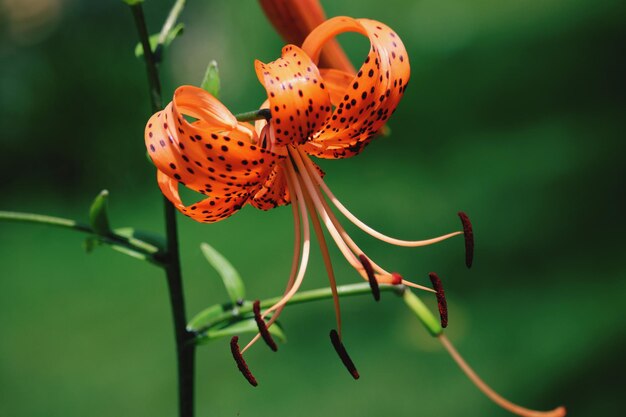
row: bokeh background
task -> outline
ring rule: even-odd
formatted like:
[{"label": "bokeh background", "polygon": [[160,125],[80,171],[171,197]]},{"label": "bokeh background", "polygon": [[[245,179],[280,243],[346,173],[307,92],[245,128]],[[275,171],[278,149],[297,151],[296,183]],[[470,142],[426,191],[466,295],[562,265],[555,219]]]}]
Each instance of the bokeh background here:
[{"label": "bokeh background", "polygon": [[[375,141],[363,154],[348,161],[322,161],[330,187],[357,215],[381,230],[403,238],[428,237],[460,228],[456,212],[464,209],[473,219],[477,241],[475,267],[464,269],[462,238],[422,249],[391,248],[355,231],[353,236],[378,261],[424,284],[433,269],[444,279],[450,305],[449,336],[485,380],[514,401],[540,409],[566,404],[573,416],[618,416],[623,409],[625,332],[624,153],[626,3],[620,0],[416,0],[324,2],[328,14],[376,18],[395,28],[407,46],[412,64],[412,83],[391,122],[393,136]],[[110,215],[115,226],[133,226],[156,232],[162,231],[162,211],[153,168],[146,163],[142,132],[150,111],[144,65],[132,55],[137,38],[130,11],[119,1],[55,0],[0,0],[0,208],[86,219],[90,202],[103,187],[111,191]],[[165,281],[159,269],[103,248],[85,255],[80,234],[38,226],[2,223],[0,229],[0,416],[174,416],[176,411],[174,347]],[[259,345],[247,358],[261,385],[252,390],[234,367],[226,339],[198,349],[197,382],[197,416],[506,416],[473,387],[399,300],[388,294],[376,305],[369,296],[344,300],[346,344],[363,377],[355,383],[341,365],[327,338],[334,323],[331,301],[288,308],[282,320],[290,341],[275,355]],[[180,84],[199,84],[209,59],[220,64],[223,101],[235,112],[254,109],[264,96],[253,72],[253,58],[269,61],[278,56],[282,44],[255,2],[190,1],[182,16],[186,33],[174,42],[161,69],[166,98]],[[227,298],[220,281],[201,256],[198,245],[205,240],[227,255],[244,276],[250,298],[279,295],[288,273],[292,239],[290,208],[261,212],[248,208],[222,223],[204,226],[180,217],[180,231],[189,316]],[[151,0],[144,5],[152,32],[159,30],[171,2]],[[321,257],[314,251],[305,288],[326,285]],[[360,38],[348,35],[339,38],[357,62],[368,45]],[[358,278],[337,255],[335,263],[340,283],[356,282]]]}]

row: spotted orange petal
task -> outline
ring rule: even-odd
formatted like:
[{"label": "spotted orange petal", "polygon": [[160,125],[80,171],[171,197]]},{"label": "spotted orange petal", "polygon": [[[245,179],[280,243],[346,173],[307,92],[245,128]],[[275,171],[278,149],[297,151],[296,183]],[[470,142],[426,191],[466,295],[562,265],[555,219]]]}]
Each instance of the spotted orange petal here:
[{"label": "spotted orange petal", "polygon": [[379,22],[367,19],[354,19],[347,17],[337,17],[328,20],[314,30],[303,43],[302,49],[317,63],[324,44],[337,35],[346,32],[357,32],[369,38],[371,47],[367,57],[355,76],[339,70],[322,71],[323,76],[330,77],[327,81],[335,109],[332,115],[318,134],[302,148],[308,153],[323,158],[345,158],[359,153],[378,131],[395,110],[406,88],[410,75],[410,68],[407,53],[403,44],[397,35],[387,26]]},{"label": "spotted orange petal", "polygon": [[257,60],[255,66],[258,78],[267,91],[272,117],[270,124],[274,139],[272,146],[303,143],[322,127],[322,124],[331,113],[331,105],[329,93],[321,79],[317,66],[313,64],[310,57],[299,48],[293,45],[287,45],[282,50],[282,56],[275,61],[265,64]]},{"label": "spotted orange petal", "polygon": [[[184,214],[204,222],[214,222],[227,217],[242,207],[258,192],[273,170],[277,161],[284,157],[255,145],[258,138],[252,126],[246,123],[239,123],[228,109],[207,92],[197,87],[183,86],[176,90],[173,100],[164,110],[153,115],[146,126],[145,139],[149,154],[158,170],[158,183],[165,196]],[[178,192],[178,183],[206,196],[202,201],[187,206],[183,203]],[[191,122],[185,117],[198,118]]]}]

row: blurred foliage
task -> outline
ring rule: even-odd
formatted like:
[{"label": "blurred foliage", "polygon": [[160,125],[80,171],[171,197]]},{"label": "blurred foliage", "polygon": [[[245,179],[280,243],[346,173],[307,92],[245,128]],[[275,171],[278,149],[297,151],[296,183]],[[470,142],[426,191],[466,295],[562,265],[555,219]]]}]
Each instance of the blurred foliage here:
[{"label": "blurred foliage", "polygon": [[[329,14],[376,18],[396,29],[409,49],[413,74],[408,92],[391,122],[393,136],[377,140],[359,157],[343,161],[322,161],[330,187],[357,214],[373,226],[399,237],[431,236],[458,228],[457,209],[466,210],[473,220],[477,239],[475,267],[464,270],[462,239],[422,249],[391,248],[355,233],[358,242],[377,261],[426,284],[428,271],[436,270],[444,281],[450,305],[450,337],[487,381],[516,401],[539,409],[565,403],[575,416],[619,415],[624,386],[626,335],[619,307],[625,296],[624,146],[626,5],[623,1],[557,0],[416,0],[324,2]],[[117,1],[55,0],[0,1],[0,44],[1,208],[87,219],[92,195],[106,186],[116,197],[108,212],[114,225],[161,231],[161,204],[152,167],[146,163],[142,134],[150,110],[143,63],[134,57],[137,35],[127,6]],[[175,414],[174,348],[165,281],[157,268],[103,249],[85,256],[79,235],[37,226],[0,224],[0,416],[150,416]],[[363,377],[355,383],[346,373],[329,344],[328,331],[333,325],[331,302],[287,308],[282,320],[289,342],[276,355],[259,346],[247,359],[261,385],[252,390],[237,371],[226,343],[216,342],[198,349],[197,388],[198,416],[424,415],[428,416],[505,415],[475,390],[399,301],[385,296],[380,306],[363,297],[344,301],[345,342]],[[253,110],[264,97],[253,70],[253,58],[270,61],[279,55],[281,43],[256,4],[220,0],[189,2],[183,14],[185,34],[172,45],[161,68],[166,99],[180,83],[200,84],[210,59],[219,62],[222,100],[235,112]],[[288,276],[292,234],[290,208],[261,212],[249,208],[216,225],[200,225],[181,218],[182,255],[190,316],[209,305],[227,300],[222,285],[198,249],[203,240],[215,245],[240,270],[251,298],[279,295]],[[144,3],[151,33],[159,30],[171,2],[152,0]],[[305,288],[326,285],[321,256],[315,250]],[[346,35],[339,38],[356,61],[367,45],[359,37]],[[345,284],[359,278],[335,255],[338,280]]]}]

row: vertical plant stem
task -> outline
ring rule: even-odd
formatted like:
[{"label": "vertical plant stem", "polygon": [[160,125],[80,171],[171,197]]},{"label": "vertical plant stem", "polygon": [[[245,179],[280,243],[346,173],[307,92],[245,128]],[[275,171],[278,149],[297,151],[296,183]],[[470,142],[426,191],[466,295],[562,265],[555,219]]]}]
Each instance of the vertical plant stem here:
[{"label": "vertical plant stem", "polygon": [[163,47],[169,33],[175,25],[178,18],[184,7],[186,0],[177,0],[171,10],[163,26],[159,35],[158,42],[154,52],[154,57],[157,62],[161,62],[162,58]]},{"label": "vertical plant stem", "polygon": [[[164,208],[167,244],[164,269],[166,273],[175,332],[178,370],[179,406],[179,417],[194,417],[194,373],[195,351],[194,334],[186,330],[186,314],[180,262],[176,216],[176,211],[172,204],[164,196]],[[143,55],[145,60],[151,100],[152,112],[162,110],[161,86],[155,58],[150,46],[148,32],[141,4],[136,4],[131,6],[132,11],[144,51]],[[185,2],[178,1],[174,7]],[[180,13],[180,8],[176,14]]]},{"label": "vertical plant stem", "polygon": [[178,370],[179,400],[179,417],[194,417],[194,392],[195,350],[195,334],[186,330],[187,323],[179,253],[176,217],[176,211],[174,207],[168,200],[164,198],[164,210],[166,226],[166,234],[168,249],[167,262],[165,268],[174,323],[176,340]]},{"label": "vertical plant stem", "polygon": [[138,33],[144,52],[143,56],[146,64],[147,75],[151,100],[151,108],[153,113],[162,109],[161,86],[154,55],[150,47],[149,36],[141,3],[138,3],[130,6],[133,14]]}]

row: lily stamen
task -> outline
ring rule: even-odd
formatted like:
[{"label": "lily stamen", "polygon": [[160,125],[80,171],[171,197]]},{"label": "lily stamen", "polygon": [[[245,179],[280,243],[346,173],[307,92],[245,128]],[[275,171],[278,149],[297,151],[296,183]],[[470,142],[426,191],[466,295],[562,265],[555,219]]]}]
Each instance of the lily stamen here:
[{"label": "lily stamen", "polygon": [[[304,198],[301,187],[297,182],[293,182],[291,173],[292,167],[288,164],[283,164],[284,170],[288,173],[287,178],[292,191],[291,197],[294,208],[293,210],[296,227],[294,227],[296,234],[296,243],[302,239],[298,237],[302,232],[300,230],[300,221],[302,222],[303,236],[304,240],[301,248],[297,253],[294,249],[294,256],[292,266],[292,271],[286,292],[280,300],[264,312],[261,316],[264,320],[270,312],[276,311],[266,325],[268,329],[277,319],[284,306],[287,302],[298,290],[303,280],[308,262],[310,251],[310,236],[309,223]],[[258,334],[243,348],[242,353],[244,353],[262,336]],[[301,259],[294,279],[294,264],[301,254]],[[299,211],[298,215],[295,211]]]},{"label": "lily stamen", "polygon": [[259,385],[255,378],[252,374],[247,365],[244,359],[242,354],[239,349],[238,340],[238,336],[233,336],[230,343],[231,351],[234,359],[240,371],[249,383],[253,386]]},{"label": "lily stamen", "polygon": [[372,293],[375,301],[380,301],[380,290],[378,284],[372,265],[367,257],[362,253],[359,258],[367,275]]},{"label": "lily stamen", "polygon": [[354,364],[346,350],[336,330],[330,330],[330,338],[333,345],[338,355],[347,369],[356,381],[360,376]]},{"label": "lily stamen", "polygon": [[[444,235],[430,239],[413,241],[397,239],[380,233],[363,222],[350,212],[336,197],[317,172],[313,171],[309,171],[314,180],[323,191],[342,214],[356,226],[366,233],[382,241],[396,246],[411,247],[417,247],[426,246],[440,242],[464,233],[463,231],[457,231]],[[313,164],[310,160],[305,162]],[[469,225],[469,219],[466,217]]]},{"label": "lily stamen", "polygon": [[261,336],[269,347],[270,347],[272,351],[277,351],[278,349],[277,345],[269,332],[267,325],[261,315],[260,310],[260,301],[256,300],[253,304],[253,310],[255,321],[259,330]]},{"label": "lily stamen", "polygon": [[[341,251],[354,269],[357,270],[364,280],[369,280],[364,268],[363,267],[356,254],[363,252],[350,237],[335,216],[327,203],[323,197],[321,191],[314,185],[311,176],[315,175],[319,175],[312,162],[307,155],[296,150],[290,149],[290,153],[299,170],[298,173],[303,180],[303,184],[310,194],[314,196],[315,204],[315,208],[323,218],[328,218],[330,221],[330,226],[327,222],[327,227]],[[398,281],[395,277],[372,260],[368,259],[373,268],[381,274],[376,274],[378,283],[392,283]],[[435,290],[407,281],[402,282],[415,288],[431,292]]]},{"label": "lily stamen", "polygon": [[442,328],[446,328],[448,324],[448,314],[447,303],[442,283],[440,279],[436,273],[432,272],[428,274],[434,289],[436,292],[436,296],[438,305],[438,309],[440,314],[441,326]]},{"label": "lily stamen", "polygon": [[462,223],[463,228],[463,232],[465,240],[466,262],[466,267],[471,268],[473,262],[474,242],[474,238],[472,225],[469,218],[465,212],[459,212],[458,215]]},{"label": "lily stamen", "polygon": [[[316,212],[310,212],[310,215],[314,228],[327,273],[332,294],[338,332],[340,337],[342,333],[342,327],[340,305],[336,281],[329,252],[319,218]],[[304,192],[305,200],[308,207],[312,206],[311,196],[308,193]]]}]

